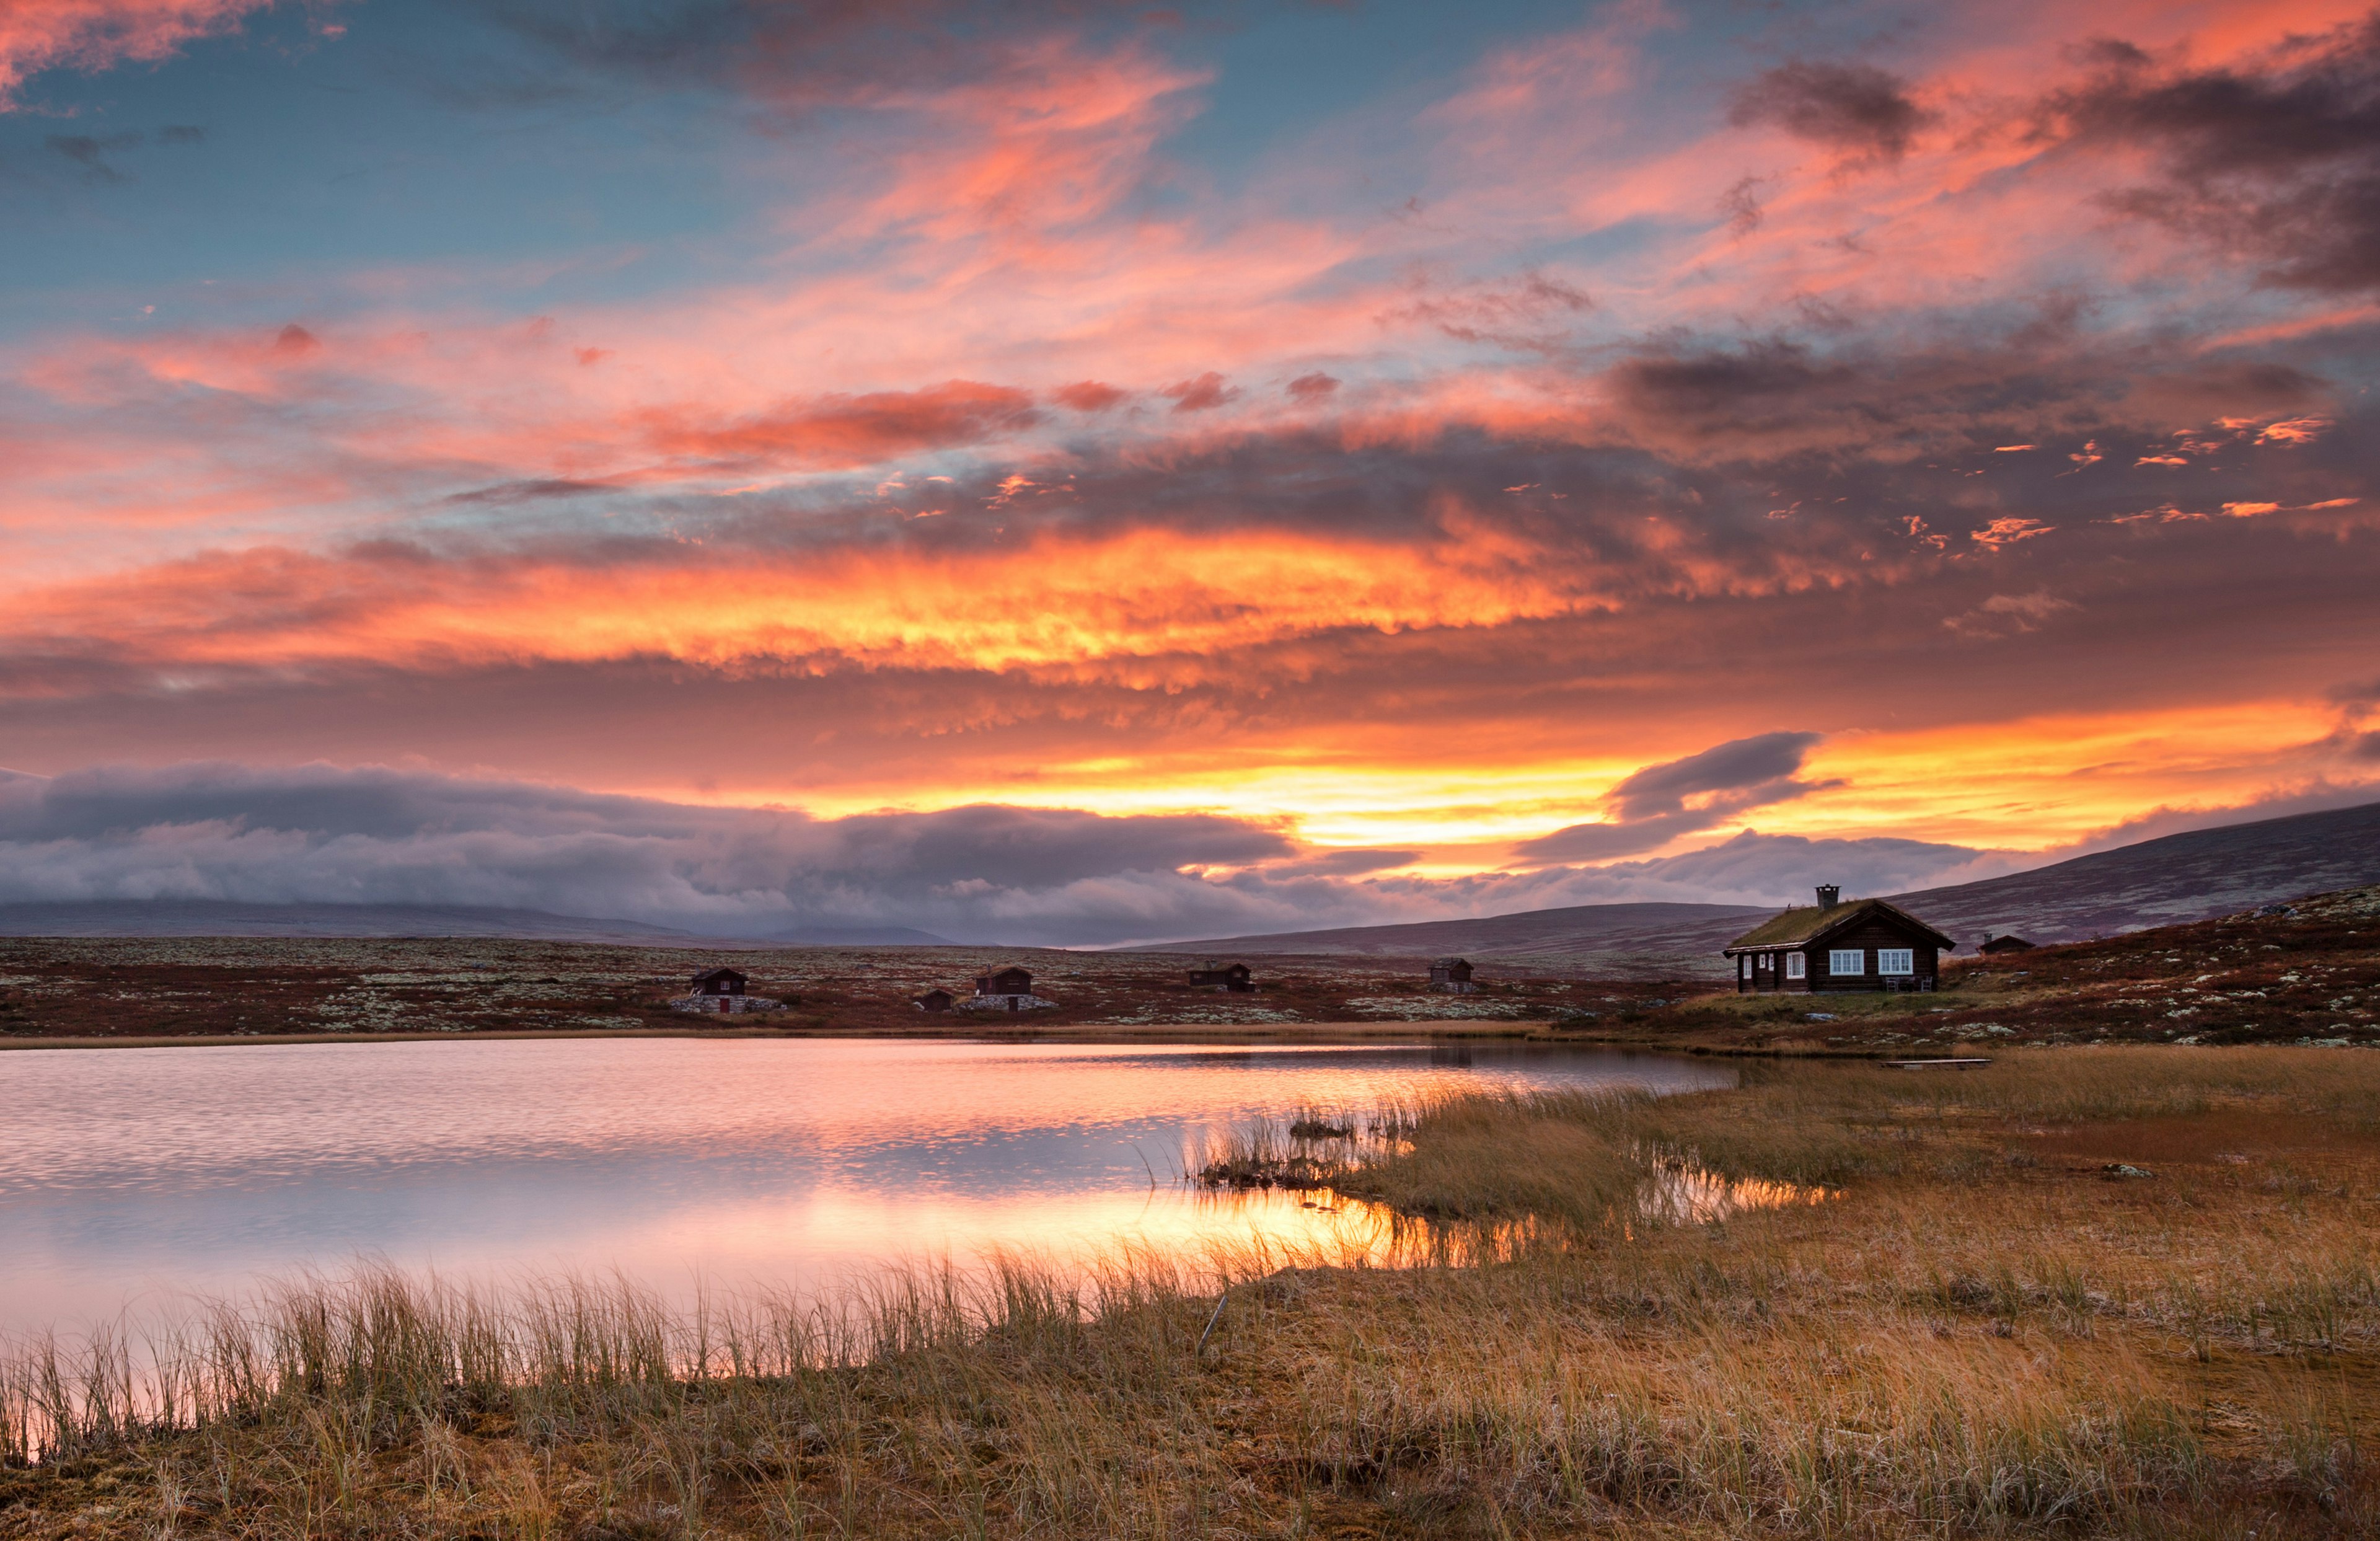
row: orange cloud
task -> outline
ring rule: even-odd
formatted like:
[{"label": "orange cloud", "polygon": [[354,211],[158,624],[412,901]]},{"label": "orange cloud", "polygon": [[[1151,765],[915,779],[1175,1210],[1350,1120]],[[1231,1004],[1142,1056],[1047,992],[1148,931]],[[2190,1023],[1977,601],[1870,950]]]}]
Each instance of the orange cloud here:
[{"label": "orange cloud", "polygon": [[192,559],[96,582],[19,590],[0,631],[19,639],[109,637],[123,657],[163,668],[297,666],[344,661],[431,668],[501,661],[609,661],[659,657],[724,668],[832,657],[886,667],[998,671],[1175,655],[1209,656],[1326,631],[1489,626],[1612,607],[1592,571],[1549,564],[1527,542],[1471,537],[1414,546],[1260,533],[1203,538],[1150,529],[1093,539],[1043,536],[1008,549],[938,553],[844,548],[797,553],[721,552],[607,569],[514,555],[438,563],[405,547],[370,549],[343,560],[271,550]]},{"label": "orange cloud", "polygon": [[1970,531],[1970,539],[1985,549],[1996,551],[2019,542],[2052,533],[2056,527],[2043,525],[2036,519],[2015,516],[2004,516],[1991,520],[1986,527]]}]

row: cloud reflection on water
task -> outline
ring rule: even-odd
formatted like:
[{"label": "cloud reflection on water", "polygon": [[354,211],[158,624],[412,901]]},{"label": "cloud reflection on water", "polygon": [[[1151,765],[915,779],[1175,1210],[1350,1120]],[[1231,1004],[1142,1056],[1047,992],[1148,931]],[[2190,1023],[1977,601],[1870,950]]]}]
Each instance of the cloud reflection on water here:
[{"label": "cloud reflection on water", "polygon": [[1727,1070],[1689,1062],[1532,1046],[1474,1046],[1454,1056],[1420,1045],[987,1045],[948,1041],[617,1039],[103,1050],[0,1055],[0,1105],[11,1110],[0,1152],[0,1222],[12,1243],[0,1263],[0,1331],[89,1320],[194,1292],[240,1291],[262,1275],[370,1256],[468,1280],[616,1269],[678,1300],[700,1281],[721,1290],[821,1284],[901,1260],[975,1260],[1000,1249],[1078,1258],[1121,1240],[1176,1251],[1264,1244],[1324,1249],[1373,1246],[1351,1219],[1289,1205],[1216,1207],[1174,1186],[1174,1155],[1232,1122],[1317,1105],[1358,1106],[1463,1088],[1646,1085],[1673,1089],[1728,1083]]}]

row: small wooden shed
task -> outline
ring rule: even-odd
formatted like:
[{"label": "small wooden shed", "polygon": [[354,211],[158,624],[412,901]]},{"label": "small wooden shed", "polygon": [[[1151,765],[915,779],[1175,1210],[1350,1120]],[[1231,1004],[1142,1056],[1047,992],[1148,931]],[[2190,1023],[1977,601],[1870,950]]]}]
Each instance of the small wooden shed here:
[{"label": "small wooden shed", "polygon": [[1440,958],[1432,964],[1430,971],[1430,989],[1434,991],[1448,993],[1475,993],[1477,988],[1473,981],[1473,966],[1465,958]]},{"label": "small wooden shed", "polygon": [[1978,951],[1985,955],[1996,955],[2034,950],[2036,945],[2024,939],[2011,935],[1988,938],[1982,944]]},{"label": "small wooden shed", "polygon": [[1010,965],[988,973],[976,980],[976,993],[979,996],[1028,996],[1032,994],[1032,974],[1021,966]]},{"label": "small wooden shed", "polygon": [[1222,964],[1215,960],[1208,960],[1200,967],[1187,971],[1187,982],[1193,988],[1208,989],[1242,993],[1254,992],[1251,967],[1244,963]]},{"label": "small wooden shed", "polygon": [[952,1010],[956,999],[952,992],[938,988],[929,991],[917,998],[915,1003],[922,1011],[929,1013],[946,1013]]},{"label": "small wooden shed", "polygon": [[692,979],[692,993],[698,996],[743,996],[747,993],[747,978],[743,973],[725,967],[719,967],[694,976]]}]

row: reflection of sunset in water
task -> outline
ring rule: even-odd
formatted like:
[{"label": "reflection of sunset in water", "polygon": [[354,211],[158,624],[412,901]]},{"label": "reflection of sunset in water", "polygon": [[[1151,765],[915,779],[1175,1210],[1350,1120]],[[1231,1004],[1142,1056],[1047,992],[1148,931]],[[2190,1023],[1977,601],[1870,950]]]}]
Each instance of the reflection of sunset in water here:
[{"label": "reflection of sunset in water", "polygon": [[1141,1192],[1034,1193],[985,1197],[937,1195],[901,1198],[873,1192],[820,1190],[795,1203],[697,1209],[618,1237],[621,1256],[647,1260],[638,1271],[665,1284],[668,1258],[701,1258],[703,1282],[735,1292],[753,1284],[808,1277],[825,1281],[863,1279],[886,1264],[977,1264],[997,1256],[1013,1256],[1070,1268],[1133,1251],[1162,1256],[1197,1273],[1257,1258],[1269,1267],[1392,1265],[1422,1260],[1428,1229],[1358,1199],[1277,1191],[1216,1195],[1169,1182]]},{"label": "reflection of sunset in water", "polygon": [[1682,1222],[1707,1223],[1747,1210],[1773,1209],[1824,1203],[1840,1195],[1840,1191],[1757,1178],[1730,1179],[1696,1166],[1679,1164],[1664,1166],[1645,1199],[1647,1212],[1660,1218]]},{"label": "reflection of sunset in water", "polygon": [[372,1256],[461,1280],[620,1272],[680,1301],[702,1285],[724,1292],[810,1287],[905,1261],[977,1261],[1000,1253],[1082,1261],[1122,1244],[1187,1259],[1260,1248],[1290,1261],[1390,1260],[1401,1244],[1357,1206],[1310,1209],[1295,1198],[1217,1203],[1179,1186],[1180,1157],[1219,1131],[1312,1106],[1365,1108],[1463,1091],[1635,1086],[1675,1091],[1732,1083],[1731,1072],[1706,1063],[1541,1045],[987,1045],[956,1041],[611,1039],[285,1045],[0,1055],[0,1104],[12,1110],[0,1165],[0,1331],[76,1321],[190,1292],[240,1292],[261,1275]]}]

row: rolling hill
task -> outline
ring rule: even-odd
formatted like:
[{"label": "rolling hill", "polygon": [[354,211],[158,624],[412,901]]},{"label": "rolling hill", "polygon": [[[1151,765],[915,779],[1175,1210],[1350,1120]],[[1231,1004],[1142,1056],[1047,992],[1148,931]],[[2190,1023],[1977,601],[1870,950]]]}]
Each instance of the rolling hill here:
[{"label": "rolling hill", "polygon": [[1681,959],[1699,958],[1772,911],[1729,905],[1651,902],[1562,907],[1484,918],[1342,928],[1178,943],[1135,949],[1148,952],[1406,956],[1463,955],[1629,976],[1674,973]]},{"label": "rolling hill", "polygon": [[[2380,881],[2380,803],[2179,833],[1997,879],[1888,896],[1957,938],[1969,951],[1988,933],[2020,935],[2035,941],[2074,940],[2209,917],[2317,892]],[[1522,966],[1580,968],[1628,977],[1724,975],[1718,951],[1766,910],[1701,904],[1617,904],[1565,907],[1475,919],[1311,931],[1179,942],[1142,951],[1262,954],[1463,955]]]},{"label": "rolling hill", "polygon": [[2079,940],[2151,927],[2200,920],[2267,904],[2380,881],[2380,803],[2172,834],[2010,876],[1893,897],[1971,947],[1988,930],[2044,941]]}]

